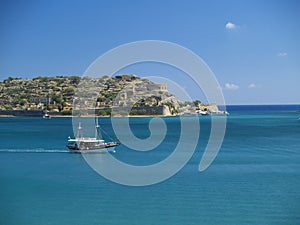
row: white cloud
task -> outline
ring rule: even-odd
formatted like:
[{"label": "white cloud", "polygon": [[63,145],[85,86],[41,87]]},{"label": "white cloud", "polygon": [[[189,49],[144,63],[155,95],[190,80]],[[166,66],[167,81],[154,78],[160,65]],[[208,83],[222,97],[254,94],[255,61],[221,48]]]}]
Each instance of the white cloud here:
[{"label": "white cloud", "polygon": [[252,83],[248,85],[248,88],[256,88],[258,86],[254,83]]},{"label": "white cloud", "polygon": [[235,84],[226,83],[225,85],[225,89],[231,90],[235,90],[239,89],[239,86]]},{"label": "white cloud", "polygon": [[234,23],[228,22],[227,22],[225,26],[225,28],[230,30],[233,29],[237,28],[237,27]]},{"label": "white cloud", "polygon": [[281,52],[277,54],[277,56],[282,57],[284,57],[288,55],[286,52]]}]

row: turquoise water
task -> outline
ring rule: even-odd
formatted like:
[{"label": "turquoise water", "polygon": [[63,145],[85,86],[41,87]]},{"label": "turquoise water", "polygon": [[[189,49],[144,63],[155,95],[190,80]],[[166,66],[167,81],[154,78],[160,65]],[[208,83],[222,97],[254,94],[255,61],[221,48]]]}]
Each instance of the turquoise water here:
[{"label": "turquoise water", "polygon": [[[105,179],[92,170],[80,154],[69,154],[65,146],[67,138],[72,132],[72,118],[53,118],[49,120],[38,118],[0,118],[0,224],[50,224],[75,224],[80,225],[91,224],[174,224],[300,224],[300,121],[296,120],[300,117],[299,106],[277,106],[271,107],[263,106],[241,107],[228,107],[229,113],[226,134],[221,150],[214,162],[205,172],[198,172],[198,165],[205,148],[210,129],[210,117],[200,117],[201,129],[200,142],[194,155],[185,167],[173,177],[159,184],[143,187],[132,187],[119,185]],[[113,156],[125,162],[144,165],[154,163],[167,157],[177,143],[179,135],[179,118],[164,118],[168,128],[167,136],[161,146],[150,152],[137,152],[120,145]],[[142,138],[149,135],[148,124],[150,118],[132,118],[130,126],[136,135]],[[110,132],[110,118],[100,118],[100,124]]]}]

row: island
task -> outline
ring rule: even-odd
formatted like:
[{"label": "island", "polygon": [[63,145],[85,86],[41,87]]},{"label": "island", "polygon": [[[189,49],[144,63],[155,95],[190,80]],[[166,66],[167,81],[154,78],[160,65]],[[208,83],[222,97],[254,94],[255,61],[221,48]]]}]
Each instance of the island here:
[{"label": "island", "polygon": [[[173,94],[168,91],[166,84],[158,84],[133,74],[122,74],[115,76],[103,76],[99,78],[72,76],[63,76],[47,77],[41,76],[29,79],[15,78],[10,77],[0,82],[0,115],[5,116],[42,116],[46,113],[53,116],[69,116],[73,114],[82,115],[113,116],[171,116],[195,114],[200,113],[204,115],[208,112],[213,113],[219,112],[217,105],[212,103],[205,104],[198,100],[191,102],[184,102],[177,99]],[[80,102],[82,95],[91,102],[85,100],[83,105],[79,104],[84,110],[73,108],[76,102]]]}]

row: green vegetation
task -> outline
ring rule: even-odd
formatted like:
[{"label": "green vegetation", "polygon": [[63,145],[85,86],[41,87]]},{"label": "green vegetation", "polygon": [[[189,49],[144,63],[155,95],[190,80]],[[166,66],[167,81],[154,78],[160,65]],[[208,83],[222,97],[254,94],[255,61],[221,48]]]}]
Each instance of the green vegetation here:
[{"label": "green vegetation", "polygon": [[44,77],[40,76],[35,78],[29,79],[14,78],[10,77],[0,83],[0,110],[50,110],[59,111],[63,114],[68,114],[71,109],[73,96],[79,82],[81,78],[77,76],[73,76],[67,77],[63,76],[49,77]]},{"label": "green vegetation", "polygon": [[102,109],[98,110],[98,115],[103,116],[110,116],[111,114],[111,108],[105,108],[107,109]]},{"label": "green vegetation", "polygon": [[63,110],[62,113],[62,115],[72,115],[72,110]]}]

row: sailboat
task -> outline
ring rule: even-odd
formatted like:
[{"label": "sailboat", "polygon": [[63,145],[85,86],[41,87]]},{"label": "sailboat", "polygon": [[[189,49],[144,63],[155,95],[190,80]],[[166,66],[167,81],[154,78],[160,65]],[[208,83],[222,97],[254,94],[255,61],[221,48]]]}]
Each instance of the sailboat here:
[{"label": "sailboat", "polygon": [[114,147],[115,147],[121,144],[118,142],[105,142],[105,140],[101,139],[100,138],[100,130],[99,132],[100,127],[98,123],[98,119],[96,117],[95,137],[82,137],[81,131],[82,129],[80,121],[79,124],[76,137],[77,138],[73,138],[69,137],[67,146],[70,151],[75,152],[95,152],[100,149],[106,149],[113,150],[114,152]]}]

